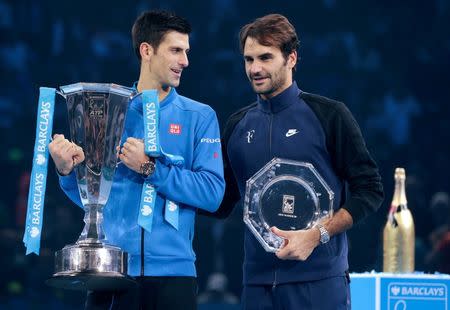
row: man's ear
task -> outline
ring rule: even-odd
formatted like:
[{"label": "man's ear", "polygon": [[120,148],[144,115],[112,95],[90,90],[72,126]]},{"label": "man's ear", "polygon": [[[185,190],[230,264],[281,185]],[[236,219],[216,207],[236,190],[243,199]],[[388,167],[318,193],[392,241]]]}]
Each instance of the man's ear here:
[{"label": "man's ear", "polygon": [[288,65],[290,69],[294,68],[297,62],[297,51],[294,50],[294,51],[289,54],[288,57]]},{"label": "man's ear", "polygon": [[153,54],[153,47],[149,44],[145,42],[144,42],[140,44],[140,51],[141,59],[144,60],[150,60],[150,59]]}]

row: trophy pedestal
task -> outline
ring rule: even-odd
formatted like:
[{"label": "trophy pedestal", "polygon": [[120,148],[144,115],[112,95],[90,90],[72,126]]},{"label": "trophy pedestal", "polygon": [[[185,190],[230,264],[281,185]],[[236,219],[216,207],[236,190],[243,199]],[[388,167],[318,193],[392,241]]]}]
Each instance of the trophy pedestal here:
[{"label": "trophy pedestal", "polygon": [[45,283],[51,286],[65,289],[78,290],[86,290],[109,291],[126,290],[136,285],[136,282],[131,277],[126,274],[127,258],[127,254],[119,248],[101,243],[80,243],[79,244],[69,245],[60,250],[55,253],[55,274]]}]

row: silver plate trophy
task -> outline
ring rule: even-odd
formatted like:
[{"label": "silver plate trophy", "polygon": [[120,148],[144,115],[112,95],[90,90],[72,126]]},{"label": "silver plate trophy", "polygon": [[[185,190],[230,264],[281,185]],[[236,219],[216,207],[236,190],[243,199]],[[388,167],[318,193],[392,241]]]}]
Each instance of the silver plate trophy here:
[{"label": "silver plate trophy", "polygon": [[283,245],[283,239],[270,232],[270,227],[275,226],[283,230],[300,230],[312,228],[316,223],[324,218],[332,215],[334,196],[333,192],[312,164],[290,160],[274,158],[247,181],[244,203],[244,221],[248,227],[267,252],[275,252]]},{"label": "silver plate trophy", "polygon": [[55,274],[45,282],[51,286],[68,289],[81,290],[121,290],[129,288],[135,284],[134,280],[127,275],[127,254],[119,248],[108,244],[102,227],[103,215],[103,209],[109,197],[117,161],[116,148],[120,143],[129,102],[135,94],[135,90],[115,84],[79,83],[60,87],[60,94],[66,99],[71,137],[72,141],[83,149],[85,156],[85,160],[75,167],[76,177],[81,200],[85,211],[84,221],[85,226],[76,244],[68,245],[55,253]]}]

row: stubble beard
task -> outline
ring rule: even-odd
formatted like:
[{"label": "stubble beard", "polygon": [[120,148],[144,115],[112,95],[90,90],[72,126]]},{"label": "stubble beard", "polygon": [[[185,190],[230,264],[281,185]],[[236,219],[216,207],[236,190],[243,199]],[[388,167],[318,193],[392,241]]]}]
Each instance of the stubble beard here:
[{"label": "stubble beard", "polygon": [[284,85],[285,81],[281,76],[280,74],[278,77],[272,78],[272,76],[268,76],[269,81],[267,86],[262,88],[263,89],[258,89],[258,86],[254,85],[253,81],[252,83],[252,87],[255,93],[259,95],[269,95],[274,93]]}]

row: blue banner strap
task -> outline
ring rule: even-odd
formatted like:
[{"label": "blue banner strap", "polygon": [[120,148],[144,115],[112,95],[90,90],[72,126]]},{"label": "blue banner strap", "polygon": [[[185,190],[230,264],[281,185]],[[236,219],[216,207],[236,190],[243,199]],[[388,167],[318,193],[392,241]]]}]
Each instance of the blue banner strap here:
[{"label": "blue banner strap", "polygon": [[[179,212],[179,207],[177,203],[173,201],[166,199],[165,204],[165,208],[164,217],[167,222],[176,229],[178,230]],[[170,165],[175,166],[182,167],[184,164],[184,158],[181,156],[169,154],[165,153],[161,148],[162,155],[160,159],[165,165],[170,166]]]},{"label": "blue banner strap", "polygon": [[[146,155],[150,157],[158,158],[163,164],[168,165],[182,166],[184,163],[184,158],[180,156],[168,154],[163,151],[160,144],[159,133],[159,107],[158,94],[156,90],[146,90],[142,92],[143,115],[144,123],[144,147]],[[151,233],[152,227],[153,217],[157,194],[155,188],[149,182],[145,181],[142,189],[141,198],[140,210],[137,223],[147,231]],[[165,206],[165,212],[164,217],[166,221],[176,229],[178,229],[179,209],[177,203],[166,199]]]},{"label": "blue banner strap", "polygon": [[165,204],[164,218],[169,224],[177,230],[178,230],[179,214],[179,207],[177,203],[170,200],[166,199]]},{"label": "blue banner strap", "polygon": [[158,127],[159,129],[159,110],[160,110],[157,91],[155,90],[146,90],[142,92],[143,113],[144,125],[144,138],[145,152],[148,156],[153,157],[157,157],[161,156],[161,154]]},{"label": "blue banner strap", "polygon": [[51,139],[53,120],[55,97],[56,90],[53,88],[40,87],[40,93],[39,97],[36,130],[36,137],[34,149],[33,161],[28,198],[27,211],[24,235],[23,239],[26,249],[26,255],[33,253],[39,255],[41,237],[43,222],[44,205],[49,156],[48,145]]},{"label": "blue banner strap", "polygon": [[153,220],[153,216],[156,203],[157,194],[155,189],[149,182],[144,182],[142,189],[140,209],[138,219],[138,225],[139,225],[149,232],[151,232]]}]

